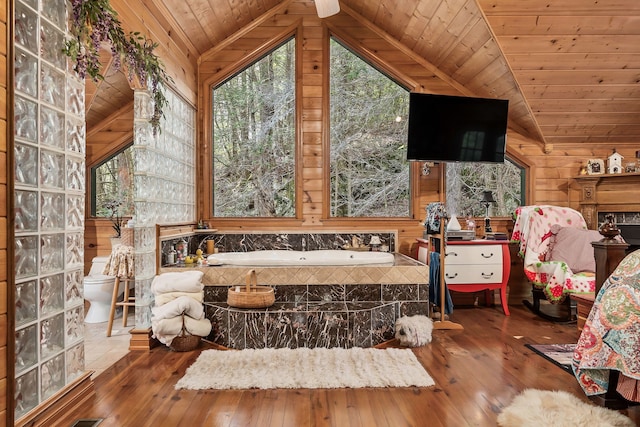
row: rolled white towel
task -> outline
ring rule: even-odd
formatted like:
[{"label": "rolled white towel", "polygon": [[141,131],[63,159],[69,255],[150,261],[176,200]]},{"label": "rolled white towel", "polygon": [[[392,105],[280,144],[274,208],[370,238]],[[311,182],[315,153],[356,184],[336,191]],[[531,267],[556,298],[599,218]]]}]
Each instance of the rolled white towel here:
[{"label": "rolled white towel", "polygon": [[185,317],[185,321],[186,329],[190,334],[205,337],[210,334],[212,329],[212,325],[210,320],[205,318],[201,319],[194,319],[189,317]]},{"label": "rolled white towel", "polygon": [[164,344],[169,345],[175,336],[179,334],[182,329],[182,316],[169,319],[156,320],[152,320],[152,330],[153,334],[152,337],[157,339]]},{"label": "rolled white towel", "polygon": [[186,296],[195,300],[198,302],[202,303],[204,299],[204,291],[198,292],[171,292],[155,295],[155,305],[160,306],[170,302],[182,296]]},{"label": "rolled white towel", "polygon": [[202,303],[188,296],[181,296],[163,305],[156,306],[152,308],[152,320],[159,320],[171,318],[184,314],[194,319],[202,319],[204,316],[204,308]]},{"label": "rolled white towel", "polygon": [[156,295],[169,292],[195,292],[203,290],[204,287],[202,283],[203,271],[193,270],[192,271],[178,272],[171,272],[163,273],[154,277],[151,287],[153,293]]},{"label": "rolled white towel", "polygon": [[[166,345],[170,345],[172,340],[182,332],[182,315],[174,318],[152,321],[152,327],[153,337]],[[197,320],[184,315],[184,322],[186,331],[190,334],[202,337],[208,336],[211,331],[212,327],[210,320],[205,318]]]}]

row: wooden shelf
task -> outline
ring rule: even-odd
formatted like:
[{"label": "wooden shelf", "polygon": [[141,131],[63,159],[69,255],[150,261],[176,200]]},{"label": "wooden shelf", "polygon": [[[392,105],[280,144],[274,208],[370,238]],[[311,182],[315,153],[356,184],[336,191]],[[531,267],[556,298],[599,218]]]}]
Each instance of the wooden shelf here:
[{"label": "wooden shelf", "polygon": [[633,212],[640,211],[640,173],[623,173],[619,174],[583,175],[573,178],[580,191],[579,209],[586,221],[589,229],[598,229],[598,213],[601,212],[607,213],[612,212]]},{"label": "wooden shelf", "polygon": [[580,175],[573,178],[576,180],[591,180],[595,179],[618,178],[630,177],[631,178],[636,177],[640,177],[640,172],[635,172],[634,173],[630,173],[608,174],[604,174]]}]

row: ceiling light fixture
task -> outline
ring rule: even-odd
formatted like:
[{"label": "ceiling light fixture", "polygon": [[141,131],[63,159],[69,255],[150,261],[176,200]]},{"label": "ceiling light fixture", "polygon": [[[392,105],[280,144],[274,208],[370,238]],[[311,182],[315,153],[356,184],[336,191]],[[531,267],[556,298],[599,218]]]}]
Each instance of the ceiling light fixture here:
[{"label": "ceiling light fixture", "polygon": [[325,18],[339,13],[340,9],[339,0],[314,0],[319,18]]}]

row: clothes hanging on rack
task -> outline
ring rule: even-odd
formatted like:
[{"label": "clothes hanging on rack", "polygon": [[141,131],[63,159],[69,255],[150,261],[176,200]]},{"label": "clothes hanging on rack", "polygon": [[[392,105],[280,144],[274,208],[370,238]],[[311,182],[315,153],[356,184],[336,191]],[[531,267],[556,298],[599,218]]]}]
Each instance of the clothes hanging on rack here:
[{"label": "clothes hanging on rack", "polygon": [[[429,262],[429,298],[430,302],[436,305],[440,306],[440,254],[437,252],[431,252]],[[445,282],[444,286],[445,296],[445,314],[451,314],[453,310],[453,303],[448,289]]]}]

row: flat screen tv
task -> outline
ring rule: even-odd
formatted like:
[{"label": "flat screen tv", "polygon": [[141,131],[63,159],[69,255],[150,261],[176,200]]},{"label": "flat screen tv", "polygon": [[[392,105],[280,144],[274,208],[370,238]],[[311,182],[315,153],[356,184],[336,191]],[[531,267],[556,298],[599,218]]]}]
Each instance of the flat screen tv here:
[{"label": "flat screen tv", "polygon": [[446,162],[456,161],[498,163],[504,163],[508,109],[508,100],[452,96],[417,93],[410,93],[407,152],[407,160]]}]

